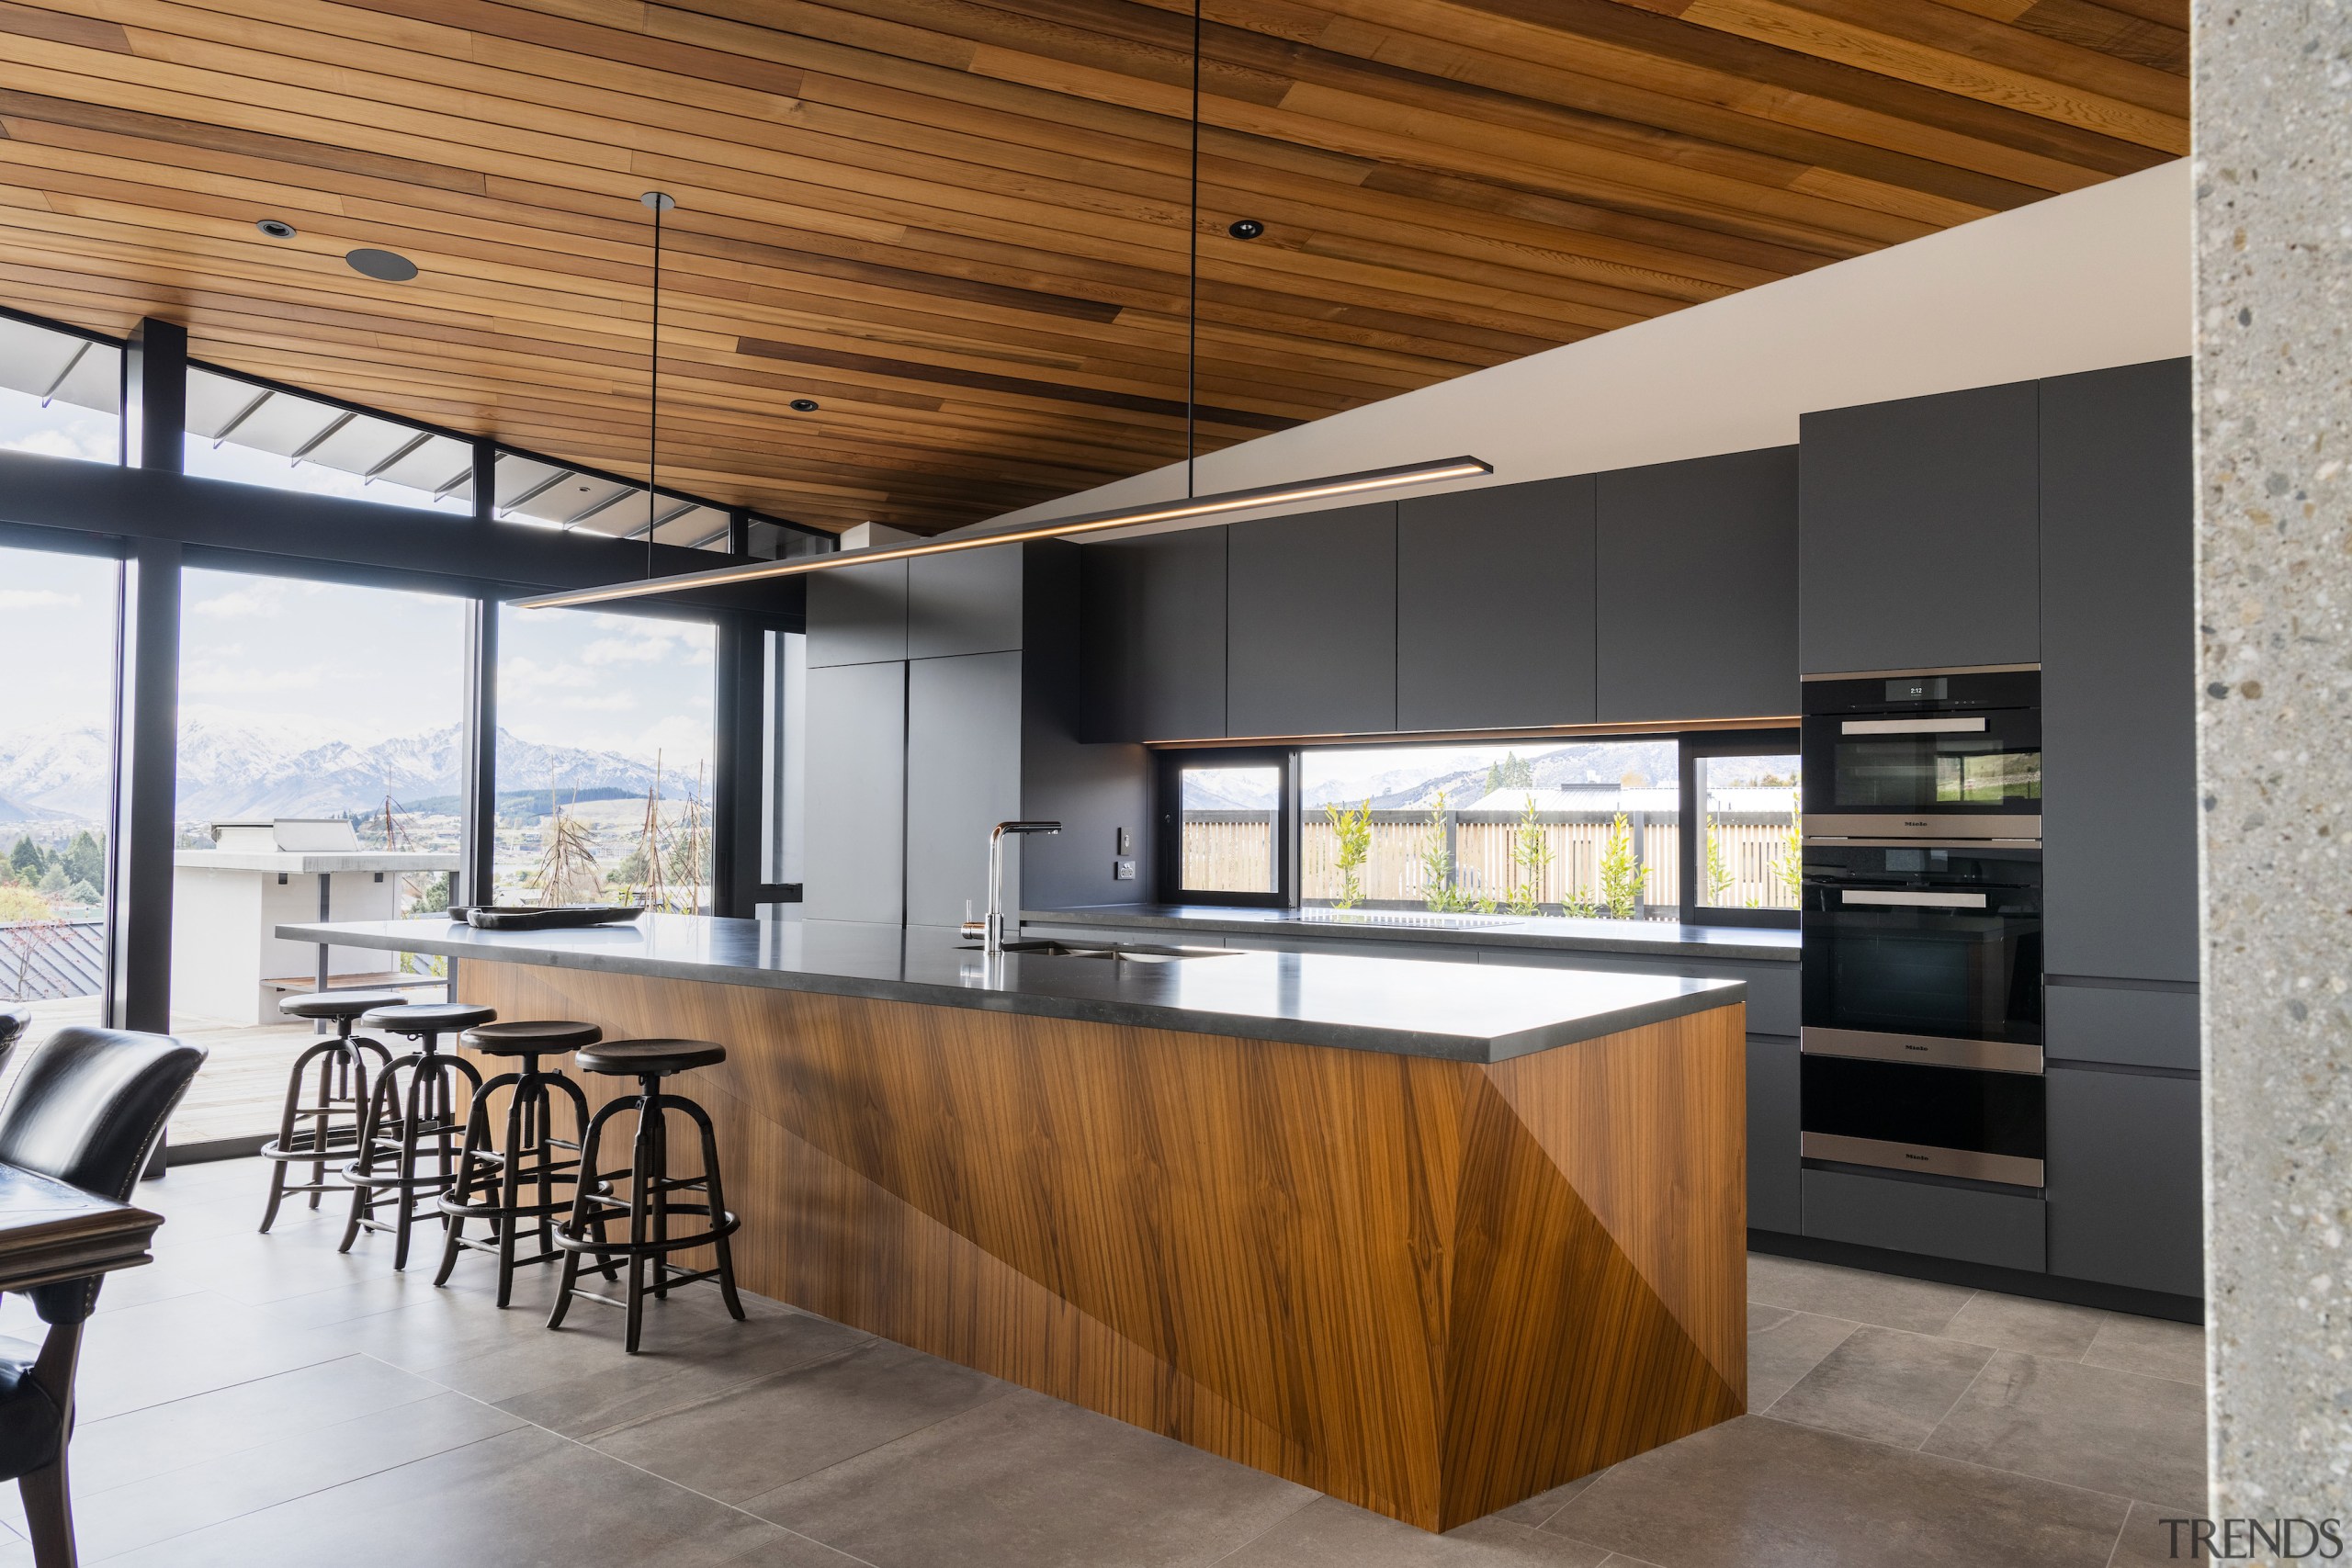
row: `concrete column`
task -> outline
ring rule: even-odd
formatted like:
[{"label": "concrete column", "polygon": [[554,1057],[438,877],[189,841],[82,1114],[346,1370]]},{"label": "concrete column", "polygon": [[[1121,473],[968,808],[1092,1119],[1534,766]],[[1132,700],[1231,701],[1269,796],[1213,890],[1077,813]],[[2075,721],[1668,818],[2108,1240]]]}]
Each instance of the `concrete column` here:
[{"label": "concrete column", "polygon": [[2195,147],[2199,450],[2200,787],[2203,809],[2209,1292],[2211,1303],[2212,1511],[2217,1517],[2352,1516],[2352,14],[2343,0],[2195,0]]}]

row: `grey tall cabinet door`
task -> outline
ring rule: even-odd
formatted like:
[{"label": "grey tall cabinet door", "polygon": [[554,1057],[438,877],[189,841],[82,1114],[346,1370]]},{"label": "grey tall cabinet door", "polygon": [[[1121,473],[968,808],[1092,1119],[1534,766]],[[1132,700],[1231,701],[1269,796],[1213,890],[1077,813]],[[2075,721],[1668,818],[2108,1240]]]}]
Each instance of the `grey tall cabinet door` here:
[{"label": "grey tall cabinet door", "polygon": [[807,671],[807,839],[804,859],[804,915],[808,918],[900,925],[904,918],[906,663],[893,660],[814,668]]},{"label": "grey tall cabinet door", "polygon": [[2037,474],[2037,385],[2026,382],[1807,414],[1801,421],[1799,566],[1801,673],[1813,674],[2030,663],[2041,659]]},{"label": "grey tall cabinet door", "polygon": [[2051,379],[2041,384],[2046,966],[2053,974],[2180,981],[2199,978],[2195,717],[2193,399],[2189,361],[2183,358]]},{"label": "grey tall cabinet door", "polygon": [[1227,583],[1227,734],[1245,738],[1391,731],[1396,728],[1397,508],[1391,502],[1231,525]]},{"label": "grey tall cabinet door", "polygon": [[907,656],[910,563],[903,559],[840,569],[808,575],[807,581],[806,615],[808,662],[811,668],[902,660]]},{"label": "grey tall cabinet door", "polygon": [[[911,926],[955,926],[963,919],[967,899],[976,913],[987,908],[987,838],[995,823],[1021,818],[1022,652],[911,660],[908,667],[906,811],[907,921]],[[1017,898],[1021,885],[1017,846],[1009,848],[1003,879],[1008,898]]]},{"label": "grey tall cabinet door", "polygon": [[1083,738],[1096,742],[1214,739],[1226,735],[1227,527],[1216,526],[1079,547]]},{"label": "grey tall cabinet door", "polygon": [[1396,553],[1396,728],[1403,730],[1558,725],[1592,722],[1594,716],[1593,480],[1577,477],[1447,493],[1398,503]]},{"label": "grey tall cabinet door", "polygon": [[1604,722],[1783,716],[1798,712],[1797,606],[1798,449],[1780,447],[1611,471],[1598,476],[1598,718]]}]

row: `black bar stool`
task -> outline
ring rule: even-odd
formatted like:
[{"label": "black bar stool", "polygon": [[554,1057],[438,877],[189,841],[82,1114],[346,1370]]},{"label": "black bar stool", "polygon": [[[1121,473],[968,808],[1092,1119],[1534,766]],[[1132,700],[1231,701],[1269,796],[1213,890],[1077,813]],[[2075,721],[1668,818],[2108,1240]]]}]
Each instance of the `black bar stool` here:
[{"label": "black bar stool", "polygon": [[[369,1097],[370,1054],[379,1075],[391,1056],[382,1043],[352,1033],[355,1021],[372,1010],[406,1007],[409,998],[400,992],[354,989],[292,996],[280,1001],[281,1011],[296,1018],[334,1021],[335,1034],[301,1052],[290,1069],[278,1135],[258,1152],[272,1163],[269,1193],[259,1230],[267,1233],[286,1195],[309,1193],[309,1207],[318,1209],[322,1194],[346,1190],[341,1179],[328,1180],[329,1158],[345,1159],[358,1152],[361,1123]],[[306,1183],[289,1183],[289,1164],[311,1164],[311,1179]],[[316,1083],[311,1097],[305,1100],[306,1077],[315,1063]]]},{"label": "black bar stool", "polygon": [[[713,1042],[676,1039],[642,1039],[604,1043],[576,1052],[575,1062],[585,1072],[639,1079],[639,1095],[610,1101],[596,1112],[583,1135],[580,1176],[570,1217],[555,1232],[554,1244],[566,1254],[558,1294],[548,1325],[560,1328],[575,1294],[627,1310],[626,1349],[632,1354],[639,1350],[647,1262],[653,1265],[652,1295],[661,1300],[673,1286],[715,1279],[730,1314],[740,1322],[745,1315],[734,1282],[729,1238],[740,1224],[725,1208],[713,1125],[707,1112],[690,1098],[661,1092],[662,1077],[725,1060],[725,1047]],[[668,1171],[667,1111],[686,1114],[699,1128],[702,1170],[698,1177],[674,1178]],[[606,1123],[629,1110],[638,1117],[630,1167],[603,1173],[595,1162]],[[583,1255],[608,1273],[615,1258],[627,1262],[626,1295],[617,1301],[576,1287]],[[666,1259],[675,1252],[706,1246],[715,1247],[716,1267],[694,1271],[676,1269]],[[705,1227],[682,1236],[670,1234],[672,1215],[699,1216]],[[608,1238],[607,1224],[626,1216],[628,1239],[618,1243]],[[609,1184],[626,1177],[629,1184],[627,1199],[613,1196]],[[674,1202],[678,1192],[700,1192],[702,1202]]]},{"label": "black bar stool", "polygon": [[[464,1032],[460,1043],[485,1055],[517,1058],[521,1067],[489,1079],[474,1093],[456,1182],[439,1202],[447,1231],[435,1286],[447,1284],[462,1249],[482,1251],[497,1258],[497,1306],[509,1306],[514,1269],[561,1257],[551,1242],[555,1215],[572,1207],[569,1192],[558,1199],[557,1187],[570,1188],[578,1179],[580,1143],[557,1137],[552,1113],[554,1099],[568,1100],[572,1111],[571,1127],[576,1139],[590,1123],[590,1109],[579,1086],[561,1072],[542,1069],[540,1056],[594,1045],[603,1036],[594,1024],[564,1021],[514,1021],[488,1023]],[[492,1098],[509,1090],[502,1141],[492,1140]],[[514,1255],[519,1233],[535,1227],[538,1251],[520,1259]],[[467,1220],[487,1221],[489,1236],[477,1240],[463,1235]],[[536,1201],[524,1201],[524,1189],[536,1186]]]},{"label": "black bar stool", "polygon": [[[347,1252],[364,1228],[395,1234],[394,1269],[405,1268],[413,1221],[439,1215],[438,1200],[455,1176],[457,1147],[465,1129],[457,1118],[455,1079],[464,1079],[470,1098],[479,1095],[482,1078],[471,1062],[438,1052],[439,1035],[492,1022],[497,1015],[492,1008],[458,1003],[428,1003],[373,1010],[360,1020],[364,1027],[406,1036],[418,1043],[416,1051],[390,1061],[379,1073],[360,1127],[357,1159],[344,1168],[344,1179],[353,1189],[352,1210],[339,1250]],[[382,1194],[395,1194],[396,1217],[389,1223],[376,1218],[376,1207]],[[429,1153],[436,1167],[430,1174],[420,1169]],[[424,1193],[426,1205],[420,1215],[417,1194]]]}]

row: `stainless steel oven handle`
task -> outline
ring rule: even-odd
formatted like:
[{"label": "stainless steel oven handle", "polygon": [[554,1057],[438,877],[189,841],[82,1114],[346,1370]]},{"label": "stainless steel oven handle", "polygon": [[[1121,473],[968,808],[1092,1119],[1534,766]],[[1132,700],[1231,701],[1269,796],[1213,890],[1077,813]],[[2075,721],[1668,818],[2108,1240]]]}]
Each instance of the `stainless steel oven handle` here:
[{"label": "stainless steel oven handle", "polygon": [[1854,889],[1841,891],[1841,900],[1844,905],[1981,909],[1988,907],[1987,896],[1983,893]]},{"label": "stainless steel oven handle", "polygon": [[1848,719],[1841,722],[1840,733],[1848,735],[1914,735],[1956,733],[1980,733],[1987,730],[1987,718],[1982,715],[1970,716],[1880,719]]}]

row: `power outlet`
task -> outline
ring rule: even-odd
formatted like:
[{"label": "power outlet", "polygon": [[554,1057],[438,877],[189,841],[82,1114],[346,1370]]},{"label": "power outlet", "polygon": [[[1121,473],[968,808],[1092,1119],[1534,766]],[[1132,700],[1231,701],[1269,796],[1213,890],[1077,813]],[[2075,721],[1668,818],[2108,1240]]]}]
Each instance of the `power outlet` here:
[{"label": "power outlet", "polygon": [[1116,829],[1116,854],[1122,857],[1130,856],[1133,852],[1131,829],[1126,827],[1121,827]]},{"label": "power outlet", "polygon": [[1135,860],[1126,858],[1114,859],[1114,881],[1133,881],[1136,879],[1136,863]]}]

